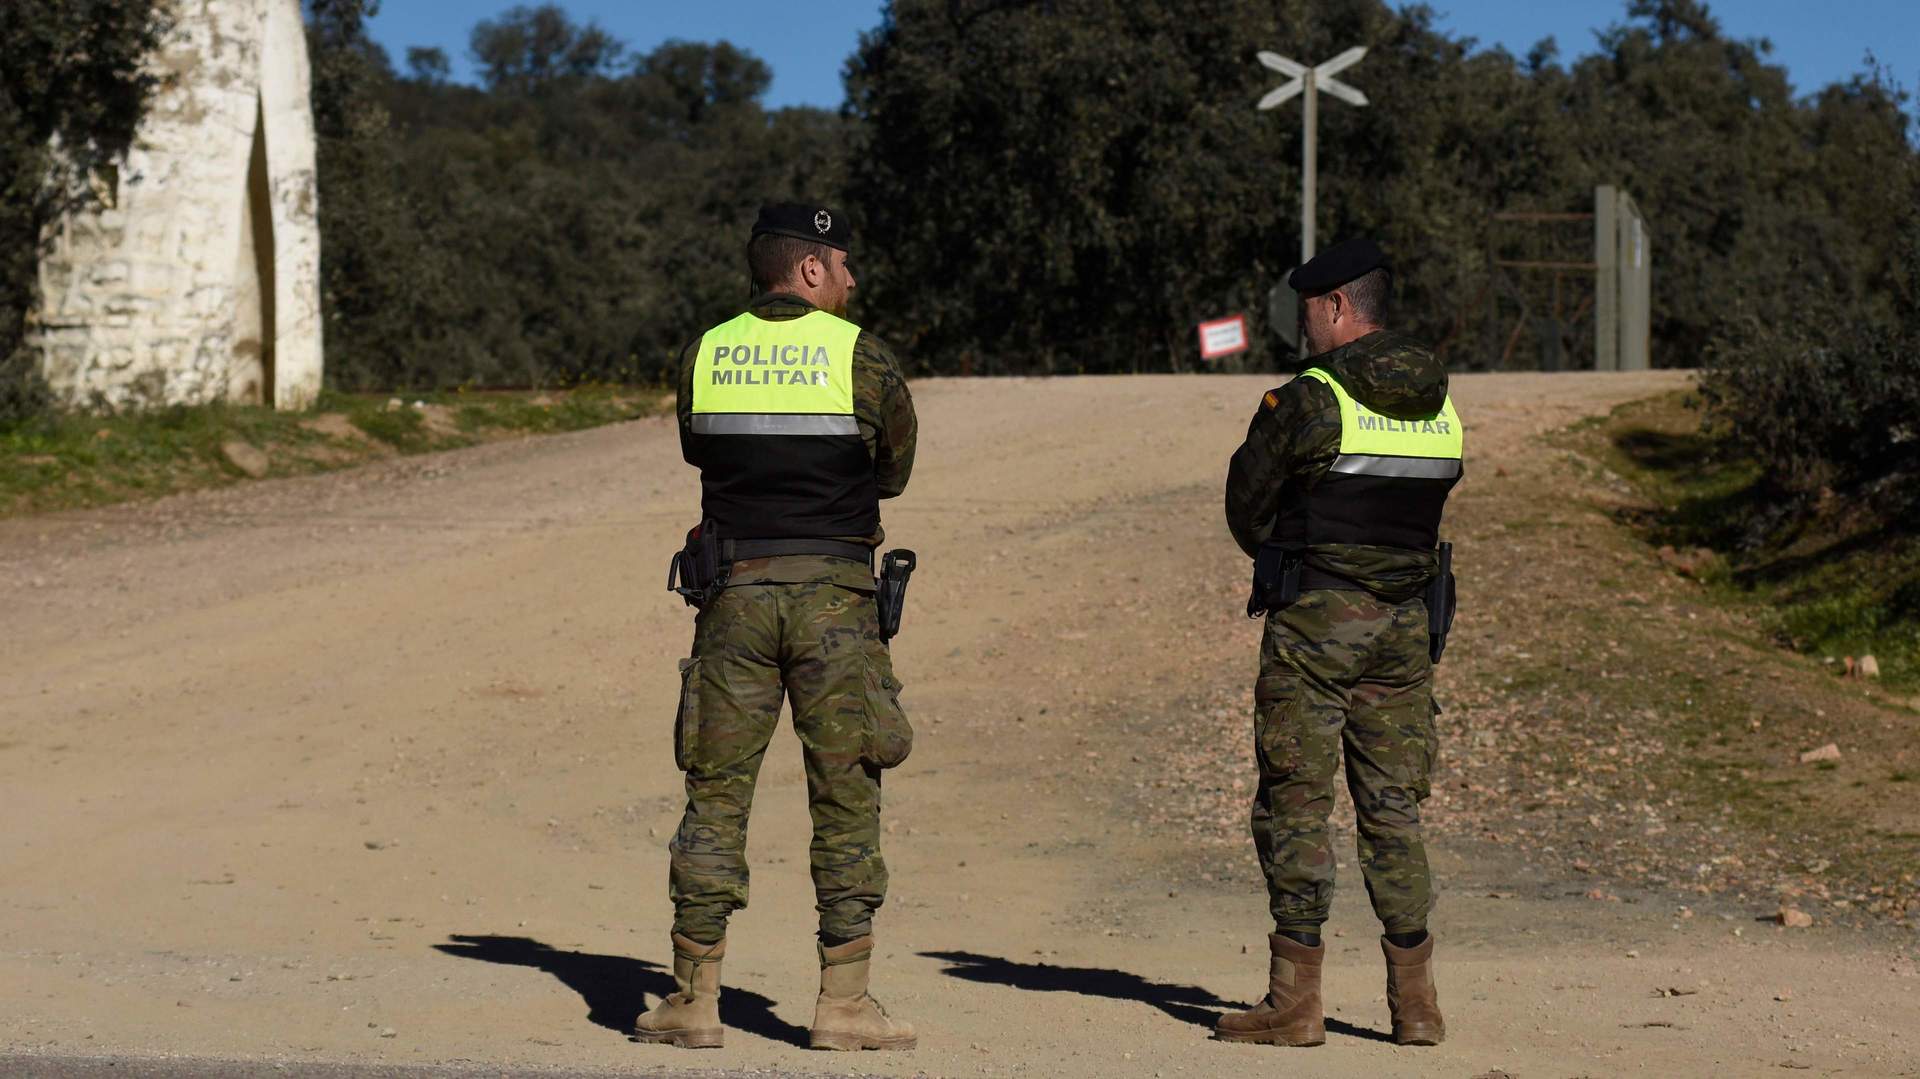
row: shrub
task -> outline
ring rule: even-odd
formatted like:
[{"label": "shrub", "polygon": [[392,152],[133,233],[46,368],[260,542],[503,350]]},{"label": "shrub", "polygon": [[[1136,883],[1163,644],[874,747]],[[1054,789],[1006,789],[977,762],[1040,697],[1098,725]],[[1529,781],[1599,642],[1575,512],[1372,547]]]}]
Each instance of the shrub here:
[{"label": "shrub", "polygon": [[1710,408],[1736,439],[1758,455],[1779,491],[1809,495],[1823,488],[1850,492],[1877,480],[1911,476],[1920,459],[1920,363],[1915,360],[1920,338],[1899,329],[1877,326],[1855,327],[1831,341],[1820,340],[1820,332],[1802,326],[1772,327],[1749,321],[1724,339],[1708,372],[1707,392]]},{"label": "shrub", "polygon": [[15,430],[34,418],[44,414],[51,405],[51,395],[38,369],[37,356],[25,347],[15,347],[10,354],[0,353],[0,432]]},{"label": "shrub", "polygon": [[1849,496],[1872,508],[1885,521],[1911,528],[1911,510],[1920,499],[1920,312],[1914,284],[1920,281],[1920,211],[1911,212],[1900,233],[1903,251],[1890,285],[1900,298],[1889,315],[1811,287],[1781,315],[1744,311],[1728,321],[1711,351],[1702,385],[1712,420],[1757,457],[1774,492],[1803,505],[1826,491]]}]

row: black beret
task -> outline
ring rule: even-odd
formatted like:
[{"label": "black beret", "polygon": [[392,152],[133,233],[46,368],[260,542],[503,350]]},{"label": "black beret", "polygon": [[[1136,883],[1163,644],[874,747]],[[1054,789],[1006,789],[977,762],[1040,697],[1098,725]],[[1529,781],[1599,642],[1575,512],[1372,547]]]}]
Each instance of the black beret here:
[{"label": "black beret", "polygon": [[814,204],[790,203],[775,203],[762,206],[752,231],[754,237],[766,234],[785,236],[816,242],[845,252],[849,250],[850,228],[843,215],[828,208]]},{"label": "black beret", "polygon": [[1335,289],[1376,269],[1385,269],[1391,274],[1391,266],[1385,254],[1374,241],[1356,237],[1331,246],[1291,272],[1287,281],[1296,293],[1304,295]]}]

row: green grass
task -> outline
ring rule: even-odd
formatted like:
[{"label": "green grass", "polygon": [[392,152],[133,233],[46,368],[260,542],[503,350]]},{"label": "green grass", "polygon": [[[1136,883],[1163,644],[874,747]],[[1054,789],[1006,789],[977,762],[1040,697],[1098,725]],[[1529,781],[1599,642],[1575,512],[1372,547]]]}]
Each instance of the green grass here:
[{"label": "green grass", "polygon": [[1684,393],[1627,405],[1575,429],[1571,435],[1650,501],[1652,509],[1628,515],[1649,543],[1688,552],[1703,547],[1715,553],[1695,574],[1723,598],[1758,605],[1774,636],[1798,651],[1824,657],[1873,655],[1880,665],[1883,685],[1896,691],[1920,687],[1920,541],[1911,524],[1880,519],[1871,506],[1829,501],[1796,521],[1774,519],[1775,503],[1762,484],[1762,469],[1722,436],[1703,428],[1702,415]]},{"label": "green grass", "polygon": [[[387,394],[325,394],[312,412],[294,413],[234,405],[182,406],[121,415],[51,414],[0,432],[0,517],[104,504],[238,482],[248,478],[221,450],[226,443],[240,442],[266,453],[270,476],[296,475],[353,466],[379,457],[450,449],[502,437],[571,431],[637,418],[660,408],[658,392],[615,387],[589,387],[563,392],[457,392],[406,395],[395,407]],[[366,437],[340,437],[313,428],[328,415],[341,416]]]}]

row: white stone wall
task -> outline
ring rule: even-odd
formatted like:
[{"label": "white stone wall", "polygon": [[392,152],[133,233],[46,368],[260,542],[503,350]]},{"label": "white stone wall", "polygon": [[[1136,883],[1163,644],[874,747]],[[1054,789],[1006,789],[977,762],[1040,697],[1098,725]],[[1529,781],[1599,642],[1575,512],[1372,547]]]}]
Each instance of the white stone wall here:
[{"label": "white stone wall", "polygon": [[119,173],[95,178],[110,201],[105,209],[70,216],[54,225],[50,252],[41,261],[41,305],[35,332],[48,382],[62,399],[75,406],[120,408],[230,401],[296,409],[310,405],[320,390],[322,371],[315,146],[309,98],[309,70],[298,0],[173,0],[174,31],[152,63],[168,82],[156,94]]}]

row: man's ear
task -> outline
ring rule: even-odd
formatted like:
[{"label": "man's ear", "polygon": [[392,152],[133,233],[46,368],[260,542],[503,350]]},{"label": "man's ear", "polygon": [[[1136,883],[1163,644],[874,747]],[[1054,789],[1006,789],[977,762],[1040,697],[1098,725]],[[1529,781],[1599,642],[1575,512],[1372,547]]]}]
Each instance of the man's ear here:
[{"label": "man's ear", "polygon": [[800,275],[803,282],[808,288],[817,288],[823,283],[826,277],[826,268],[818,257],[810,254],[804,257],[800,265]]}]

